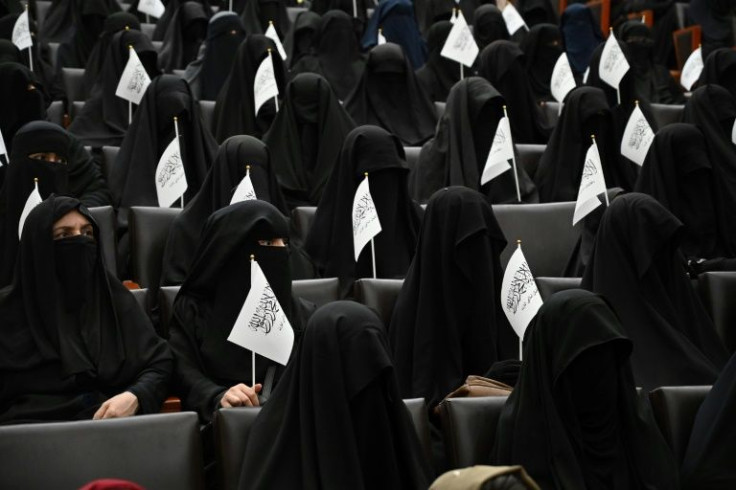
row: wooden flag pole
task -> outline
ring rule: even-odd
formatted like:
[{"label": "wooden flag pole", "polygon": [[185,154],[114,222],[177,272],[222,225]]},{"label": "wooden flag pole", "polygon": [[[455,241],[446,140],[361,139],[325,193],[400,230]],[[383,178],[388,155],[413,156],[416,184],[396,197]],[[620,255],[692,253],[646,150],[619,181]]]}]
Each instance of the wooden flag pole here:
[{"label": "wooden flag pole", "polygon": [[[519,338],[519,360],[523,362],[523,338],[521,335]],[[521,247],[521,240],[517,238],[517,248],[520,249]]]},{"label": "wooden flag pole", "polygon": [[[377,277],[376,268],[375,249],[374,240],[375,239],[371,238],[371,246],[372,266],[373,278],[376,279]],[[367,181],[368,177],[368,172],[365,172],[364,175]],[[369,188],[370,190],[370,185]]]},{"label": "wooden flag pole", "polygon": [[[252,381],[251,388],[254,388],[256,384],[256,356],[255,352],[251,349],[251,359],[252,377],[251,375]],[[251,269],[252,269],[255,258],[254,254],[251,254],[250,257],[251,265]]]},{"label": "wooden flag pole", "polygon": [[[279,110],[278,94],[274,96],[275,108],[276,112],[280,111]],[[268,51],[268,55],[271,60],[272,68],[273,66],[273,62],[272,51],[271,47],[266,50]],[[275,77],[275,68],[274,70],[274,79]]]},{"label": "wooden flag pole", "polygon": [[[594,134],[591,135],[592,143],[596,148],[596,153],[597,151],[600,157],[600,153],[598,151],[596,140]],[[605,193],[604,191],[604,194],[606,206],[607,207],[610,205],[608,196],[607,189]],[[638,102],[637,100],[637,104],[638,106]]]},{"label": "wooden flag pole", "polygon": [[[179,139],[178,118],[177,116],[174,116],[175,133],[175,137],[177,141],[177,143],[179,147],[180,157],[181,155],[181,148]],[[183,209],[185,205],[184,199],[184,195],[183,193],[180,200],[181,208]],[[183,164],[183,157],[182,159],[182,166]]]},{"label": "wooden flag pole", "polygon": [[[520,203],[522,202],[520,192],[519,180],[517,170],[515,155],[512,159],[513,170],[515,183],[518,202]],[[503,107],[504,117],[508,120],[507,108],[505,104]],[[512,144],[513,147],[513,141]]]}]

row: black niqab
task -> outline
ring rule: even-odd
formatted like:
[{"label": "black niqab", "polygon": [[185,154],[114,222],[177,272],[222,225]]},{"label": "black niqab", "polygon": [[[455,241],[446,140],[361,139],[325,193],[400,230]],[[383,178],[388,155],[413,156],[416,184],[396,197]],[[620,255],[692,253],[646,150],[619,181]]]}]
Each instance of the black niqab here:
[{"label": "black niqab", "polygon": [[494,5],[482,5],[475,10],[473,17],[473,35],[480,50],[482,50],[491,43],[497,40],[508,40],[510,37],[500,9]]},{"label": "black niqab", "polygon": [[378,317],[364,306],[350,302],[334,302],[323,307],[315,313],[306,328],[302,342],[270,401],[261,411],[250,432],[244,458],[239,488],[346,488],[357,489],[380,488],[424,489],[428,487],[431,471],[423,456],[417,437],[400,396],[383,327]]},{"label": "black niqab", "polygon": [[546,301],[527,330],[520,379],[505,405],[499,419],[492,463],[502,465],[521,464],[542,488],[589,489],[633,489],[678,488],[675,463],[656,425],[649,406],[638,399],[629,357],[633,347],[616,315],[601,297],[581,290],[559,292]]},{"label": "black niqab", "polygon": [[400,45],[387,43],[373,48],[369,54],[366,68],[358,84],[345,102],[345,108],[357,124],[377,125],[396,135],[405,146],[419,146],[433,136],[437,119],[433,105],[417,80],[414,72]]},{"label": "black niqab", "polygon": [[651,196],[631,192],[613,201],[601,220],[592,257],[583,277],[582,287],[604,296],[618,316],[633,344],[631,360],[636,384],[648,390],[661,386],[712,384],[729,357],[711,321],[695,293],[686,274],[682,257],[678,248],[683,226],[679,220]]},{"label": "black niqab", "polygon": [[245,26],[246,31],[249,35],[256,34],[264,34],[269,27],[269,23],[273,23],[280,40],[284,40],[285,35],[290,31],[291,25],[284,0],[248,0],[241,16]]},{"label": "black niqab", "polygon": [[563,51],[561,33],[557,25],[551,24],[539,24],[532,27],[520,46],[525,56],[525,69],[530,86],[537,101],[548,101],[553,100],[551,93],[550,83],[553,70],[556,63]]},{"label": "black niqab", "polygon": [[450,187],[437,191],[429,201],[424,217],[415,256],[396,303],[389,330],[392,351],[401,393],[404,398],[423,397],[431,408],[462,384],[468,375],[485,373],[494,362],[513,357],[518,350],[516,337],[506,319],[499,302],[503,272],[499,257],[506,244],[506,240],[496,220],[491,207],[481,194],[463,187]]},{"label": "black niqab", "polygon": [[46,119],[46,112],[47,102],[44,88],[34,73],[25,66],[18,63],[9,62],[0,64],[0,105],[3,109],[0,113],[0,129],[9,156],[12,152],[13,140],[16,133],[27,122]]},{"label": "black niqab", "polygon": [[262,139],[271,148],[273,167],[290,209],[299,206],[315,206],[319,204],[321,196],[329,178],[338,162],[340,151],[349,132],[355,128],[355,124],[340,104],[336,96],[325,79],[318,75],[305,73],[297,76],[287,87],[282,106],[270,129]]},{"label": "black niqab", "polygon": [[[302,58],[313,53],[323,17],[316,13],[311,11],[303,11],[298,14],[290,32],[289,32],[284,40],[284,48],[287,54],[287,61],[289,69],[293,69]],[[313,1],[312,6],[315,6]]]},{"label": "black niqab", "polygon": [[472,25],[474,12],[485,1],[481,0],[426,0],[423,2],[416,2],[415,7],[417,18],[423,33],[428,37],[428,32],[434,24],[440,21],[449,21],[459,7],[468,24]]},{"label": "black niqab", "polygon": [[175,12],[163,38],[163,43],[159,53],[159,67],[166,73],[170,73],[174,70],[183,69],[196,58],[201,44],[205,38],[209,16],[207,14],[203,5],[195,1],[187,1]]},{"label": "black niqab", "polygon": [[591,64],[591,58],[595,49],[604,40],[600,31],[600,24],[596,20],[590,8],[583,4],[570,4],[561,16],[560,27],[563,37],[565,51],[572,69],[578,80],[582,79],[584,73]]},{"label": "black niqab", "polygon": [[[132,392],[138,399],[140,414],[158,413],[167,393],[167,385],[173,366],[170,350],[165,342],[157,337],[150,322],[129,291],[107,271],[98,242],[83,235],[53,241],[52,229],[55,222],[71,211],[77,210],[93,224],[96,239],[100,231],[89,213],[76,199],[51,196],[30,213],[23,232],[12,286],[0,291],[0,315],[5,333],[0,340],[1,421],[52,421],[91,418],[100,404],[108,398],[124,391]],[[70,279],[81,287],[70,290],[68,284]]]},{"label": "black niqab", "polygon": [[197,195],[174,220],[170,229],[163,257],[161,282],[163,286],[182,284],[186,278],[207,219],[214,212],[229,205],[235,191],[246,174],[246,166],[250,166],[249,175],[257,198],[272,204],[285,215],[289,212],[274,175],[271,155],[267,146],[256,138],[249,136],[234,136],[224,142]]},{"label": "black niqab", "polygon": [[424,66],[416,70],[416,77],[432,102],[445,102],[451,89],[460,79],[460,65],[456,62],[441,56],[441,52],[453,25],[448,21],[439,21],[432,25],[427,33],[428,59]]},{"label": "black niqab", "polygon": [[352,18],[342,11],[332,11],[327,13],[322,17],[316,47],[316,53],[318,72],[328,81],[340,100],[345,100],[357,85],[365,68],[365,61],[360,52],[358,41],[354,34]]},{"label": "black niqab", "polygon": [[[480,180],[499,120],[503,117],[504,99],[487,80],[479,77],[469,77],[457,83],[450,92],[444,114],[440,118],[435,137],[422,147],[417,165],[412,174],[412,194],[419,202],[426,202],[437,189],[447,186],[463,186],[480,191],[493,203],[507,203],[518,202],[513,172],[509,170],[481,187]],[[521,166],[517,166],[522,201],[537,201],[536,190],[533,183]]]},{"label": "black niqab", "polygon": [[56,67],[75,68],[85,68],[88,59],[99,37],[103,32],[105,21],[110,12],[105,0],[82,0],[76,21],[76,28],[71,38],[59,46],[56,63]]},{"label": "black niqab", "polygon": [[[58,0],[52,2],[44,18],[42,28],[41,37],[44,42],[64,42],[72,38],[80,27],[84,25],[84,13],[93,11],[101,13],[105,11],[105,16],[121,10],[120,5],[114,0]],[[99,1],[102,5],[93,5]]]},{"label": "black niqab", "polygon": [[[184,2],[180,0],[169,0],[166,4],[165,13],[156,21],[156,25],[152,37],[152,41],[163,41],[171,23],[173,22],[174,17]],[[208,0],[190,0],[201,4],[208,19],[213,15],[213,10]],[[137,12],[140,19],[144,16],[137,11],[138,0],[132,0],[128,12]]]},{"label": "black niqab", "polygon": [[406,165],[404,151],[398,138],[375,126],[361,126],[350,132],[347,136],[340,155],[340,160],[331,175],[319,204],[304,247],[323,277],[339,277],[343,298],[351,291],[353,281],[358,278],[372,276],[371,246],[364,247],[356,263],[354,255],[352,207],[356,189],[365,178],[364,174],[369,172],[369,185],[382,230],[374,239],[376,276],[382,278],[399,278],[404,277],[414,255],[420,223],[417,206],[410,199],[407,187],[408,169]]},{"label": "black niqab", "polygon": [[733,49],[727,48],[721,48],[715,50],[707,56],[701,75],[698,81],[698,86],[710,84],[717,84],[727,89],[735,99],[736,97],[736,53]]}]

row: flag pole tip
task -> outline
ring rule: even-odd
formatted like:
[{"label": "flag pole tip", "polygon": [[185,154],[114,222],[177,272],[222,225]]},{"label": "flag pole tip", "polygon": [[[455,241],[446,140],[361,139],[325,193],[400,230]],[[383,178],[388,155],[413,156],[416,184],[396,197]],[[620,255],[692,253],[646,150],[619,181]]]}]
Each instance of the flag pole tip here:
[{"label": "flag pole tip", "polygon": [[125,27],[126,32],[127,31],[131,30],[130,29],[130,28],[127,24]]},{"label": "flag pole tip", "polygon": [[594,142],[595,140],[595,135],[593,134],[591,134],[591,138]]},{"label": "flag pole tip", "polygon": [[246,165],[246,170],[248,170],[249,171],[251,167],[250,165]]},{"label": "flag pole tip", "polygon": [[253,254],[250,255],[250,260],[253,261],[254,261],[255,257],[255,255]]},{"label": "flag pole tip", "polygon": [[34,177],[34,183],[35,183],[37,184],[39,180],[37,177]]},{"label": "flag pole tip", "polygon": [[132,45],[128,45],[129,50],[130,49],[133,49],[133,46]]},{"label": "flag pole tip", "polygon": [[638,108],[639,104],[639,100],[635,100],[635,104]]},{"label": "flag pole tip", "polygon": [[367,177],[368,177],[368,172],[364,172],[364,176]]},{"label": "flag pole tip", "polygon": [[178,122],[178,117],[176,116],[173,117],[174,121],[174,122]]}]

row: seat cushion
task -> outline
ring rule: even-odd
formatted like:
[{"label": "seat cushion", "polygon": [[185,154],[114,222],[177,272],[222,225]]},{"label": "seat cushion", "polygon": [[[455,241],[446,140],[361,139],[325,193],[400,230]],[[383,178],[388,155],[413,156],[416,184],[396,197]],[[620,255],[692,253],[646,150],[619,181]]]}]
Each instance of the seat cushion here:
[{"label": "seat cushion", "polygon": [[129,214],[131,269],[132,279],[143,288],[159,287],[163,255],[171,224],[176,216],[182,211],[178,208],[132,207]]},{"label": "seat cushion", "polygon": [[403,280],[399,279],[380,279],[364,278],[356,281],[354,285],[354,296],[357,301],[367,306],[377,313],[387,329],[392,316],[396,301],[403,285]]},{"label": "seat cushion", "polygon": [[321,279],[312,279],[296,280],[292,282],[292,292],[293,296],[315,303],[318,307],[328,303],[339,299],[339,280],[336,278],[325,278]]},{"label": "seat cushion", "polygon": [[116,227],[116,217],[115,212],[112,206],[103,206],[97,207],[89,208],[90,213],[95,220],[98,226],[101,251],[107,267],[110,272],[117,276],[117,263],[116,259],[117,255],[116,244],[117,244]]},{"label": "seat cushion", "polygon": [[713,321],[717,331],[730,353],[736,352],[736,301],[736,272],[709,272],[700,275],[698,279],[698,287],[705,307]]},{"label": "seat cushion", "polygon": [[649,397],[655,418],[665,440],[674,453],[678,466],[683,460],[698,409],[710,391],[711,386],[680,386],[676,387],[661,387],[650,392]]},{"label": "seat cushion", "polygon": [[582,278],[550,277],[537,277],[535,280],[542,298],[545,302],[549,297],[558,292],[570,289],[580,289]]}]

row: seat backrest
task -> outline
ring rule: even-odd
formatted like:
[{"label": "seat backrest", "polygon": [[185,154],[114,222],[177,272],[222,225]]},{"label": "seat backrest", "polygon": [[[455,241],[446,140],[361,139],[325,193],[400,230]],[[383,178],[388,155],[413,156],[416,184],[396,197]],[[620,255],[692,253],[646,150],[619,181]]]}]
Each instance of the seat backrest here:
[{"label": "seat backrest", "polygon": [[37,19],[36,17],[37,24],[39,28],[43,27],[43,23],[45,19],[46,14],[52,3],[50,0],[37,0],[35,3],[36,7],[36,11]]},{"label": "seat backrest", "polygon": [[98,226],[101,251],[108,269],[112,273],[117,276],[117,255],[116,246],[117,242],[116,229],[116,215],[113,206],[89,207],[89,212],[95,220]]},{"label": "seat backrest", "polygon": [[172,74],[181,78],[184,78],[185,72],[187,70],[178,69],[174,69],[176,70],[172,70]]},{"label": "seat backrest", "polygon": [[354,284],[354,297],[358,302],[367,306],[377,313],[387,329],[391,319],[395,305],[404,282],[402,279],[380,279],[365,278],[357,280]]},{"label": "seat backrest", "polygon": [[161,49],[163,45],[163,41],[156,41],[154,40],[153,39],[152,44],[155,50],[159,53],[161,52]]},{"label": "seat backrest", "polygon": [[557,203],[500,205],[493,205],[495,215],[508,243],[501,256],[501,262],[504,267],[517,247],[516,241],[520,239],[525,257],[534,276],[557,276],[561,274],[574,248],[580,233],[579,229],[572,226],[572,219],[575,202]]},{"label": "seat backrest", "polygon": [[296,20],[296,19],[300,13],[305,12],[309,9],[302,7],[287,7],[287,13],[290,23],[293,25]]},{"label": "seat backrest", "polygon": [[546,101],[541,103],[541,107],[546,119],[547,124],[552,128],[556,127],[560,114],[560,103],[555,101]]},{"label": "seat backrest", "polygon": [[702,301],[711,318],[720,337],[731,354],[736,350],[736,301],[736,272],[709,272],[700,275],[698,279],[698,288],[700,292]]},{"label": "seat backrest", "polygon": [[534,179],[540,159],[546,148],[546,145],[536,144],[517,144],[516,149],[518,153],[518,163],[524,169],[531,179]]},{"label": "seat backrest", "polygon": [[63,127],[64,113],[64,108],[63,101],[58,100],[52,101],[47,110],[47,119],[51,122]]},{"label": "seat backrest", "polygon": [[670,124],[681,122],[684,109],[684,105],[672,104],[661,104],[653,103],[649,105],[651,106],[652,114],[659,129],[661,129]]},{"label": "seat backrest", "polygon": [[73,101],[70,108],[69,115],[72,121],[81,113],[84,107],[85,103],[85,101]]},{"label": "seat backrest", "polygon": [[446,108],[446,104],[445,102],[435,101],[434,103],[435,111],[437,119],[441,118],[442,117],[444,113]]},{"label": "seat backrest", "polygon": [[496,435],[496,429],[500,415],[507,398],[503,396],[496,397],[475,397],[446,399],[440,405],[443,438],[450,469],[489,463]]},{"label": "seat backrest", "polygon": [[[150,39],[148,40],[152,40],[156,24],[154,23],[141,23],[140,26],[140,31]],[[156,19],[151,19],[154,20]]]},{"label": "seat backrest", "polygon": [[546,301],[549,297],[558,292],[570,289],[576,289],[580,288],[582,278],[558,277],[536,277],[535,280],[542,300]]},{"label": "seat backrest", "polygon": [[676,60],[678,70],[681,71],[687,59],[693,51],[699,47],[701,43],[701,36],[702,34],[700,25],[693,25],[695,26],[686,27],[673,32],[672,34]]},{"label": "seat backrest", "polygon": [[165,337],[168,337],[170,330],[169,326],[173,315],[173,307],[175,299],[180,289],[180,286],[165,286],[159,288],[159,299],[158,303],[160,310],[159,322],[161,331],[163,332]]},{"label": "seat backrest", "polygon": [[200,100],[199,103],[201,116],[203,125],[210,133],[214,134],[214,115],[215,101]]},{"label": "seat backrest", "polygon": [[426,403],[423,398],[416,398],[412,399],[403,399],[406,406],[426,459],[431,462],[433,458],[428,411]]},{"label": "seat backrest", "polygon": [[103,146],[102,149],[103,156],[101,164],[102,171],[105,178],[108,183],[110,180],[111,170],[116,162],[117,156],[121,148],[117,146]]},{"label": "seat backrest", "polygon": [[317,207],[296,207],[291,211],[290,230],[290,240],[295,246],[300,247],[304,245],[316,211]]},{"label": "seat backrest", "polygon": [[143,288],[159,287],[163,255],[171,224],[177,215],[182,211],[178,208],[138,207],[134,206],[130,208],[129,218],[131,267],[132,279]]},{"label": "seat backrest", "polygon": [[203,462],[197,415],[191,411],[172,414],[136,416],[118,419],[7,426],[0,428],[0,478],[3,487],[30,490],[52,488],[79,488],[89,482],[101,478],[118,478],[136,482],[145,488],[188,489],[204,489]]},{"label": "seat backrest", "polygon": [[51,64],[52,70],[57,71],[58,53],[60,46],[60,42],[50,42],[47,44],[48,48],[49,60]]},{"label": "seat backrest", "polygon": [[339,300],[339,282],[338,278],[324,278],[320,279],[312,279],[296,280],[292,281],[292,292],[293,296],[315,303],[318,307],[333,301]]},{"label": "seat backrest", "polygon": [[406,162],[410,172],[413,172],[417,165],[419,159],[419,155],[422,147],[404,147],[404,150],[406,158]]},{"label": "seat backrest", "polygon": [[147,302],[146,298],[148,293],[148,289],[142,288],[144,289],[134,289],[130,290],[134,297],[136,301],[142,309],[143,311],[147,311],[147,306],[146,302]]},{"label": "seat backrest", "polygon": [[672,450],[678,464],[683,460],[697,412],[710,390],[711,386],[678,386],[676,387],[660,387],[649,393],[649,399],[651,403],[655,419],[666,442]]},{"label": "seat backrest", "polygon": [[85,70],[82,68],[70,68],[62,67],[62,75],[63,85],[69,101],[82,101],[86,100],[84,92],[84,76]]}]

